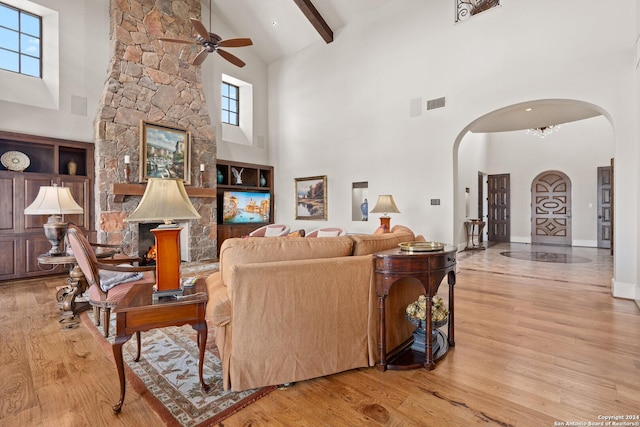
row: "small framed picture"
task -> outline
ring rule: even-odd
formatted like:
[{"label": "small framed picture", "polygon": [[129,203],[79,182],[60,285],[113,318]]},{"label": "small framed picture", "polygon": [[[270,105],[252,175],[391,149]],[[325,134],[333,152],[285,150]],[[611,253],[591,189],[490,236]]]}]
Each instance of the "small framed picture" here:
[{"label": "small framed picture", "polygon": [[142,121],[141,125],[140,172],[140,181],[145,182],[150,178],[181,178],[186,186],[191,184],[190,161],[190,151],[191,147],[190,132],[184,129]]},{"label": "small framed picture", "polygon": [[326,176],[320,176],[300,178],[295,178],[296,215],[296,219],[303,220],[327,220],[327,177]]}]

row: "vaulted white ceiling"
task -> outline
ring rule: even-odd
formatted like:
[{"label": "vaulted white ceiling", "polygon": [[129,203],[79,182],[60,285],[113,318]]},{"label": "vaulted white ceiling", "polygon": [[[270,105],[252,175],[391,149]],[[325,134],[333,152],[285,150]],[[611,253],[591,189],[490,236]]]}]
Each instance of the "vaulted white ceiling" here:
[{"label": "vaulted white ceiling", "polygon": [[[250,37],[255,45],[249,48],[267,64],[271,63],[296,52],[314,43],[326,43],[297,5],[295,0],[210,0],[212,14],[235,34],[220,34],[223,38],[238,37]],[[478,120],[470,127],[469,131],[487,133],[520,130],[576,121],[600,115],[601,113],[588,104],[569,100],[537,100],[530,102],[506,107],[488,114]],[[381,6],[395,0],[310,0],[313,5],[334,33],[334,39],[338,39],[342,27],[363,17]],[[203,22],[206,27],[211,18],[207,16],[208,9],[207,0],[203,0]]]},{"label": "vaulted white ceiling", "polygon": [[[254,50],[267,64],[294,53],[315,42],[325,42],[293,0],[212,0],[212,13],[234,32],[233,37],[251,37],[254,43]],[[318,11],[335,34],[338,30],[347,24],[362,17],[380,6],[394,0],[312,0],[313,5]],[[203,24],[207,25],[206,7],[206,0],[203,4]],[[224,38],[229,38],[229,35],[219,34]]]}]

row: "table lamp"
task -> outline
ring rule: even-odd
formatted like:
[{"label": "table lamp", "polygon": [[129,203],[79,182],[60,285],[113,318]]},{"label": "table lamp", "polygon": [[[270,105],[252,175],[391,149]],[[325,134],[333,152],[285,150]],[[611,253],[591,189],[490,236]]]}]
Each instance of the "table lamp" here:
[{"label": "table lamp", "polygon": [[35,199],[24,211],[24,215],[50,215],[47,222],[43,225],[45,234],[52,246],[48,253],[49,256],[60,256],[65,255],[65,251],[61,247],[66,235],[68,223],[63,221],[63,214],[83,214],[83,208],[76,203],[68,187],[59,187],[55,185],[53,186],[43,186],[39,188],[39,192]]},{"label": "table lamp", "polygon": [[400,212],[393,199],[393,195],[379,195],[377,202],[375,206],[370,212],[373,213],[383,213],[383,216],[380,217],[380,226],[389,231],[390,229],[390,218],[387,213],[400,213]]},{"label": "table lamp", "polygon": [[159,226],[151,230],[155,237],[156,253],[156,284],[153,298],[157,299],[163,296],[173,296],[182,294],[180,275],[180,245],[179,236],[182,229],[172,221],[177,220],[186,220],[199,219],[200,216],[190,201],[181,179],[149,178],[145,191],[137,208],[123,221],[130,222],[163,222]]}]

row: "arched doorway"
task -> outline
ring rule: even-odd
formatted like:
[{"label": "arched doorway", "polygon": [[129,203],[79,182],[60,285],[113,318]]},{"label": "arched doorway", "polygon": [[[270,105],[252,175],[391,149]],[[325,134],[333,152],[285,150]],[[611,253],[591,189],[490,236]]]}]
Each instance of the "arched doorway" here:
[{"label": "arched doorway", "polygon": [[531,185],[531,243],[536,244],[550,244],[571,246],[572,242],[571,233],[571,181],[567,175],[559,171],[545,171],[536,176]]}]

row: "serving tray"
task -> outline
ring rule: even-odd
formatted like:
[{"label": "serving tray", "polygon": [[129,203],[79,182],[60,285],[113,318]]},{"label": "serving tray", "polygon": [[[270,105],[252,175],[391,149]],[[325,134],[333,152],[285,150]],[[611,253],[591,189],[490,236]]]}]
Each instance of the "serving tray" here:
[{"label": "serving tray", "polygon": [[445,246],[445,244],[437,242],[403,242],[398,245],[402,251],[417,252],[433,252],[443,250]]}]

